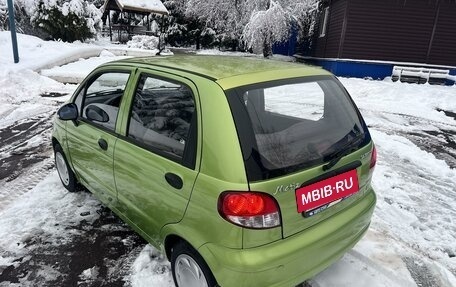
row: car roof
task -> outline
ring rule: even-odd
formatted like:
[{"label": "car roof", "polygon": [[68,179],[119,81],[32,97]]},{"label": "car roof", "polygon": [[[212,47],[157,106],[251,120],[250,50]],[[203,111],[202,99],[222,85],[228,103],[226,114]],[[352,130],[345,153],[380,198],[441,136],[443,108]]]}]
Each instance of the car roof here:
[{"label": "car roof", "polygon": [[330,75],[330,73],[320,68],[299,63],[294,63],[276,60],[272,60],[256,57],[225,56],[205,55],[174,55],[172,56],[139,57],[123,59],[118,61],[111,62],[108,64],[122,64],[132,66],[154,67],[153,66],[183,71],[205,77],[217,82],[225,89],[227,89],[248,84],[280,79],[307,76],[322,75]]}]

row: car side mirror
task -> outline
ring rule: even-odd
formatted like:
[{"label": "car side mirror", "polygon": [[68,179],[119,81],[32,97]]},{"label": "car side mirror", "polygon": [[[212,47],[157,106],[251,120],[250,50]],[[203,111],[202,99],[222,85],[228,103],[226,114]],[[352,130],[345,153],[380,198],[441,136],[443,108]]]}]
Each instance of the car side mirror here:
[{"label": "car side mirror", "polygon": [[98,106],[94,105],[90,105],[86,107],[85,113],[88,120],[95,121],[105,123],[109,121],[109,115],[103,109]]},{"label": "car side mirror", "polygon": [[73,103],[68,103],[61,107],[57,112],[58,118],[65,121],[70,120],[75,121],[78,117],[78,110],[77,106]]}]

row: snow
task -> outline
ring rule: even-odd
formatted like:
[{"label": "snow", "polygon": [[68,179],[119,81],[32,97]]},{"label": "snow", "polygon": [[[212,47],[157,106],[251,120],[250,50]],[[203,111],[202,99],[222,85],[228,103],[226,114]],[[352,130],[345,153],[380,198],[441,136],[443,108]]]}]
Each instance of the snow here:
[{"label": "snow", "polygon": [[[374,172],[373,185],[377,193],[378,201],[369,231],[359,243],[336,263],[309,281],[312,286],[456,286],[456,187],[456,170],[443,155],[455,153],[454,149],[441,145],[442,152],[427,148],[426,143],[429,139],[429,132],[443,134],[434,138],[444,144],[447,138],[456,142],[456,121],[440,110],[456,112],[456,87],[409,84],[397,82],[341,78],[360,110],[369,127],[378,152],[378,162]],[[87,192],[69,193],[64,189],[55,170],[42,176],[34,188],[14,192],[21,187],[19,182],[35,180],[33,168],[10,182],[0,180],[0,273],[7,266],[19,266],[19,258],[26,259],[34,254],[36,245],[28,244],[40,237],[52,250],[68,242],[81,231],[72,227],[83,222],[94,223],[99,217],[100,202]],[[13,65],[10,44],[7,32],[0,32],[0,48],[9,52],[0,54],[0,131],[21,121],[45,114],[50,116],[57,108],[74,90],[77,86],[61,84],[46,76],[84,76],[96,65],[115,58],[111,49],[106,52],[104,47],[92,45],[42,41],[36,38],[20,35],[21,63],[17,66]],[[173,286],[169,263],[154,247],[144,243],[138,248],[119,259],[110,272],[118,273],[127,268],[124,280],[133,286]],[[79,60],[69,65],[43,70],[41,75],[34,71],[48,65],[56,59],[79,55],[80,50],[87,49],[102,55],[86,60]],[[100,281],[101,267],[90,265],[76,274],[82,285]],[[18,150],[32,149],[47,141],[48,133],[32,136]],[[39,271],[41,277],[51,281],[61,275],[58,271],[44,264]],[[44,98],[39,95],[54,92],[68,95],[57,98]],[[230,54],[214,50],[207,50],[199,53]],[[0,160],[7,156],[2,145],[0,149]],[[23,278],[18,285],[35,285]],[[120,238],[124,245],[128,245],[127,239]],[[126,266],[118,263],[127,260]]]},{"label": "snow", "polygon": [[160,287],[164,287],[173,286],[173,281],[172,276],[170,272],[170,265],[166,258],[161,254],[155,248],[150,245],[146,245],[134,262],[132,268],[132,272],[131,281],[132,287],[146,287],[150,286],[150,282],[154,282],[153,286]]},{"label": "snow", "polygon": [[14,122],[50,111],[54,109],[55,100],[51,98],[42,98],[41,95],[47,92],[53,92],[67,94],[66,98],[59,98],[59,100],[65,100],[73,91],[75,87],[72,85],[65,85],[46,77],[40,75],[30,70],[23,70],[22,72],[16,71],[12,71],[0,78],[0,97],[1,101],[0,110],[0,128],[13,124]]},{"label": "snow", "polygon": [[276,42],[284,42],[289,36],[290,25],[289,16],[290,11],[286,11],[278,1],[271,1],[270,7],[266,10],[253,11],[247,24],[243,29],[242,40],[245,41],[248,48],[252,48],[257,51],[261,51],[263,49],[265,41],[270,45]]},{"label": "snow", "polygon": [[157,48],[159,43],[159,38],[154,36],[140,35],[134,35],[131,40],[127,42],[127,46],[130,48],[134,48],[150,50],[156,50],[156,52],[158,52]]},{"label": "snow", "polygon": [[[65,101],[75,89],[75,85],[65,85],[50,78],[67,83],[78,83],[90,72],[99,65],[107,62],[132,56],[153,56],[157,52],[139,49],[129,48],[119,45],[107,45],[103,42],[90,44],[78,43],[67,43],[56,41],[44,41],[36,37],[18,33],[19,63],[14,64],[11,44],[10,31],[0,31],[0,77],[0,97],[1,101],[0,110],[0,129],[22,119],[54,110],[56,101]],[[45,93],[54,93],[67,95],[56,99],[39,97]],[[40,70],[45,76],[39,75]],[[102,46],[96,44],[104,44]]]},{"label": "snow", "polygon": [[201,55],[210,55],[229,56],[236,56],[253,57],[257,57],[257,55],[245,52],[237,52],[225,51],[221,51],[217,49],[202,49],[197,51],[196,50],[196,54]]},{"label": "snow", "polygon": [[[107,55],[126,56],[155,56],[158,51],[133,48],[129,48],[124,45],[116,45],[104,42],[105,40],[101,40],[90,44],[77,42],[71,43],[67,43],[56,41],[45,41],[33,36],[17,33],[19,56],[19,63],[14,64],[11,42],[10,31],[0,31],[0,49],[2,52],[0,55],[0,78],[4,78],[7,74],[27,69],[39,72],[45,69],[49,69],[84,59],[101,56],[107,60]],[[100,59],[98,63],[104,62]]]},{"label": "snow", "polygon": [[154,12],[167,15],[169,12],[160,0],[116,0],[116,2],[120,5],[121,9],[122,10],[126,8],[134,8],[142,10],[146,10],[152,12]]},{"label": "snow", "polygon": [[422,128],[422,126],[416,127],[392,118],[402,115],[411,116],[437,122],[444,125],[450,124],[450,119],[442,112],[437,111],[436,108],[452,111],[456,111],[456,102],[455,98],[456,90],[456,86],[438,86],[409,84],[397,82],[393,82],[388,79],[384,81],[372,81],[360,79],[348,79],[342,78],[341,81],[355,99],[358,107],[362,109],[363,114],[367,119],[369,124],[374,126],[379,125],[388,125],[384,128],[396,128],[412,130],[418,128]]},{"label": "snow", "polygon": [[[263,55],[254,54],[246,52],[220,51],[222,50],[214,49],[202,49],[196,51],[196,54],[201,55],[207,55],[228,56],[235,56],[250,57],[263,58]],[[275,55],[268,57],[268,59],[281,61],[290,62],[295,62],[296,60],[294,57],[282,55],[275,54]]]},{"label": "snow", "polygon": [[47,234],[47,243],[53,245],[59,245],[66,241],[70,240],[73,234],[78,231],[71,229],[66,229],[66,227],[76,224],[82,220],[89,221],[94,221],[98,215],[97,213],[92,213],[88,216],[82,217],[80,214],[94,209],[101,203],[90,195],[86,193],[67,193],[62,186],[57,173],[53,172],[51,175],[41,182],[31,191],[23,195],[20,200],[14,202],[6,209],[0,212],[0,257],[3,262],[13,263],[11,255],[15,257],[27,255],[30,251],[27,247],[29,241],[33,240],[35,236],[42,234]]},{"label": "snow", "polygon": [[396,76],[400,77],[405,76],[411,76],[424,78],[429,80],[429,78],[451,79],[453,77],[449,75],[450,70],[437,69],[425,68],[420,67],[420,68],[411,67],[399,66],[393,66],[392,76]]},{"label": "snow", "polygon": [[207,27],[211,27],[215,29],[223,39],[230,40],[243,40],[248,47],[253,47],[254,53],[261,53],[265,43],[271,47],[274,41],[282,41],[286,39],[290,31],[291,22],[314,21],[319,1],[313,0],[283,0],[267,1],[259,0],[243,1],[221,0],[189,0],[187,1],[172,1],[172,5],[179,11],[183,12],[185,16],[197,19]]},{"label": "snow", "polygon": [[[65,16],[72,13],[80,17],[84,17],[86,20],[86,27],[95,35],[97,28],[101,28],[101,18],[102,14],[98,8],[92,3],[82,0],[70,0],[66,1],[60,0],[18,0],[14,3],[26,12],[27,17],[30,17],[30,22],[33,23],[34,21],[48,19],[49,15],[46,10],[57,9]],[[42,23],[40,25],[42,28]],[[0,0],[5,2],[4,0]]]},{"label": "snow", "polygon": [[[450,206],[445,208],[443,203],[455,203],[456,170],[451,168],[442,160],[436,159],[434,155],[420,149],[410,141],[400,136],[387,134],[373,130],[373,139],[379,147],[379,157],[384,159],[384,163],[380,163],[376,170],[377,174],[373,184],[379,195],[379,202],[374,220],[374,227],[377,222],[387,230],[389,235],[405,241],[411,247],[419,246],[420,251],[430,258],[451,264],[447,252],[456,250],[456,234],[455,225],[456,211]],[[439,213],[444,209],[445,213]]]},{"label": "snow", "polygon": [[88,59],[79,59],[79,61],[70,63],[62,66],[58,66],[48,69],[41,70],[41,75],[45,76],[60,82],[67,83],[79,83],[92,71],[97,67],[102,64],[113,61],[128,58],[128,56],[116,56],[112,53],[104,49],[98,57],[92,57]]},{"label": "snow", "polygon": [[86,57],[86,55],[93,56],[98,56],[103,49],[103,48],[93,45],[78,43],[66,43],[51,41],[44,41],[36,37],[31,36],[18,33],[17,36],[19,55],[19,63],[14,64],[11,40],[11,36],[9,31],[0,31],[0,49],[2,52],[0,55],[0,78],[11,72],[27,69],[38,71],[44,68],[48,68],[71,61],[71,57],[77,54],[77,58]]},{"label": "snow", "polygon": [[80,277],[81,280],[86,281],[91,281],[97,278],[98,274],[99,274],[98,267],[94,266],[94,267],[84,270],[79,277]]},{"label": "snow", "polygon": [[[404,280],[399,277],[393,275],[390,271],[383,268],[370,261],[358,253],[352,251],[347,254],[339,261],[321,273],[314,279],[319,286],[329,286],[352,287],[362,287],[366,286],[373,287],[388,287],[392,286],[411,287],[416,285],[410,280]],[[356,273],[356,281],[354,276]]]}]

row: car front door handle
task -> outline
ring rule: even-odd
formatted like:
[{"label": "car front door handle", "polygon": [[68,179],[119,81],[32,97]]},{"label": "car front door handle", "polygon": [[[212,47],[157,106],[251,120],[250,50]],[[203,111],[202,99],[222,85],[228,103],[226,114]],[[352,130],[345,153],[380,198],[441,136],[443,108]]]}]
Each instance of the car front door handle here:
[{"label": "car front door handle", "polygon": [[99,145],[101,149],[106,150],[107,150],[108,146],[108,145],[107,141],[101,138],[98,141],[98,145]]},{"label": "car front door handle", "polygon": [[177,175],[173,173],[169,173],[169,172],[165,174],[165,178],[168,183],[169,184],[173,187],[177,189],[181,189],[183,187],[183,183],[182,178]]}]

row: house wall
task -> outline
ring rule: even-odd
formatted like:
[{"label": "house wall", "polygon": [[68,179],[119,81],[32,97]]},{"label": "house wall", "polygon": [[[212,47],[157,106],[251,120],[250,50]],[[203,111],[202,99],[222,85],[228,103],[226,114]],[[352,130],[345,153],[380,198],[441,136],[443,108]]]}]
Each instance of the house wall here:
[{"label": "house wall", "polygon": [[[329,14],[329,20],[325,37],[319,37],[320,31],[317,31],[314,39],[315,43],[314,50],[314,57],[337,57],[339,50],[345,13],[348,0],[335,0],[331,2]],[[322,21],[321,17],[317,23],[318,27]]]},{"label": "house wall", "polygon": [[385,0],[381,1],[365,0],[332,0],[330,4],[330,21],[328,25],[326,37],[316,37],[312,56],[323,58],[333,58],[409,62],[456,66],[456,33],[454,29],[456,25],[456,0]]},{"label": "house wall", "polygon": [[440,1],[440,7],[438,13],[435,32],[428,57],[427,62],[435,64],[448,65],[456,66],[456,1],[447,0],[445,1]]}]

